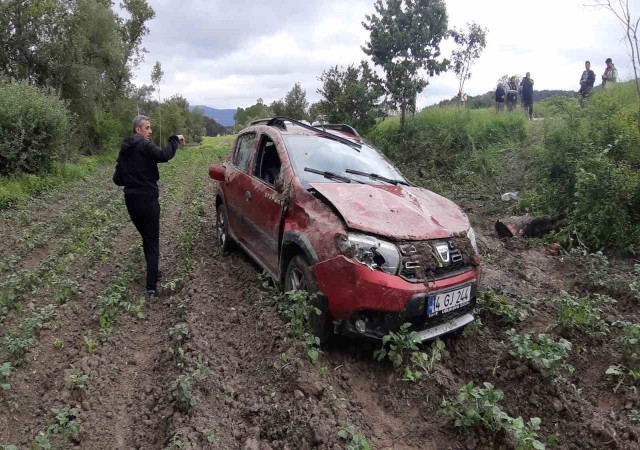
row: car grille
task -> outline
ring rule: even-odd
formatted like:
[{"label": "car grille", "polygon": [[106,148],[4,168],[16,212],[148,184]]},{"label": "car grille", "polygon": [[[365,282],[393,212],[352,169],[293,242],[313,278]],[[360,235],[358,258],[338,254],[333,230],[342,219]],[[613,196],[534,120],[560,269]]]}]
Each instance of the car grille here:
[{"label": "car grille", "polygon": [[401,259],[400,276],[410,282],[424,282],[443,278],[464,272],[476,263],[471,245],[460,245],[461,239],[403,242],[399,244]]}]

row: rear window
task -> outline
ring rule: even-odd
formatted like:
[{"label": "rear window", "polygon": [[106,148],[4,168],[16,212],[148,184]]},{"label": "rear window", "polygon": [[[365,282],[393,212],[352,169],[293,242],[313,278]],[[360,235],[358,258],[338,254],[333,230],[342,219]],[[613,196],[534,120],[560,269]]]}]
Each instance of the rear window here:
[{"label": "rear window", "polygon": [[320,175],[304,171],[305,167],[323,171],[328,171],[358,181],[370,184],[386,184],[381,181],[375,181],[363,176],[347,173],[347,169],[376,174],[388,178],[401,181],[405,180],[399,171],[382,157],[375,149],[363,144],[359,150],[340,142],[319,136],[297,135],[284,135],[283,138],[296,174],[304,184],[319,182],[339,182]]}]

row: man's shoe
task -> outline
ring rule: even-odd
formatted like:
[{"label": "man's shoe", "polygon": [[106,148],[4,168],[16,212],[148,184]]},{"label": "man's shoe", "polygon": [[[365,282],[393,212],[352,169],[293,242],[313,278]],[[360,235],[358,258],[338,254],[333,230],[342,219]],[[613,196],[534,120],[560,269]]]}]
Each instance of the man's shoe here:
[{"label": "man's shoe", "polygon": [[157,297],[157,290],[147,290],[146,296],[150,299],[153,299]]}]

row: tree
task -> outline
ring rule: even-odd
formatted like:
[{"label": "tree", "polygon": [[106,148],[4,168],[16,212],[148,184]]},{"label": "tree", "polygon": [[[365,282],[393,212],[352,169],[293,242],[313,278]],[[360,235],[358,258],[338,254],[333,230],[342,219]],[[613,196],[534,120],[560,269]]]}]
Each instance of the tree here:
[{"label": "tree", "polygon": [[234,117],[235,124],[234,129],[236,132],[241,130],[247,126],[252,121],[271,117],[273,114],[269,107],[264,104],[263,98],[258,98],[255,104],[245,109],[238,107]]},{"label": "tree", "polygon": [[324,72],[319,79],[322,83],[322,87],[317,92],[323,97],[318,104],[317,109],[320,114],[324,115],[326,120],[333,123],[346,123],[354,126],[364,134],[375,124],[376,118],[385,115],[379,106],[379,101],[384,93],[382,82],[370,68],[367,62],[363,60],[359,67],[352,65],[348,66],[344,71],[336,66]]},{"label": "tree", "polygon": [[221,135],[227,134],[226,128],[222,125],[218,123],[213,119],[209,117],[205,116],[204,117],[205,132],[206,136],[211,136],[213,137]]},{"label": "tree", "polygon": [[[152,69],[151,75],[151,82],[158,94],[158,103],[161,103],[160,87],[160,83],[162,82],[164,76],[164,72],[162,71],[160,62],[157,60]],[[160,143],[162,143],[162,121],[160,115],[159,127]],[[158,111],[159,114],[161,114],[161,107]]]},{"label": "tree", "polygon": [[632,17],[631,11],[629,5],[629,0],[594,0],[589,6],[603,8],[611,12],[622,26],[625,34],[625,39],[634,72],[635,85],[638,96],[638,129],[640,133],[640,42],[638,33],[640,32],[640,17]]},{"label": "tree", "polygon": [[293,119],[302,120],[307,120],[307,113],[308,103],[306,99],[306,91],[302,89],[299,83],[295,83],[293,87],[286,95],[283,101],[284,105],[284,115]]},{"label": "tree", "polygon": [[467,24],[467,32],[461,31],[454,29],[449,32],[449,34],[456,44],[456,48],[452,53],[452,67],[459,81],[458,101],[462,100],[461,99],[465,83],[472,75],[470,71],[471,67],[480,56],[486,46],[486,38],[487,30],[482,28],[476,22]]},{"label": "tree", "polygon": [[376,0],[375,7],[377,14],[367,15],[363,25],[370,34],[370,39],[362,49],[376,65],[381,67],[386,74],[385,87],[394,106],[400,109],[401,117],[401,127],[403,130],[407,111],[415,112],[416,97],[429,83],[422,73],[432,76],[446,70],[448,63],[447,59],[439,60],[440,52],[439,44],[447,32],[447,14],[444,0],[384,0]]}]

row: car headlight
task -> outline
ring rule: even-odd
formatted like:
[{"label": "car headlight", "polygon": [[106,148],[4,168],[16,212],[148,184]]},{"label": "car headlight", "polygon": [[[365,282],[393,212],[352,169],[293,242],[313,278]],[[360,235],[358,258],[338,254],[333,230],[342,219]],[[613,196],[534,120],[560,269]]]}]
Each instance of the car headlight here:
[{"label": "car headlight", "polygon": [[341,253],[346,256],[353,259],[362,264],[367,266],[373,270],[380,270],[386,273],[394,275],[398,272],[400,261],[400,254],[398,249],[394,244],[369,235],[349,233],[347,237],[339,234],[336,238],[336,242]]},{"label": "car headlight", "polygon": [[470,241],[473,248],[477,255],[479,253],[477,245],[476,235],[474,230],[471,226],[467,232],[467,237]]}]

